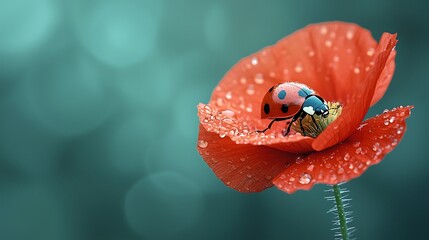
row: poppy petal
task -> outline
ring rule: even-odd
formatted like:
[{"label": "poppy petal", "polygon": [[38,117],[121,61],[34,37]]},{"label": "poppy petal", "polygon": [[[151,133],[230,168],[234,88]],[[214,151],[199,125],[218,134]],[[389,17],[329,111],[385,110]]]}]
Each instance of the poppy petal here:
[{"label": "poppy petal", "polygon": [[348,181],[360,176],[370,166],[379,163],[385,155],[394,149],[401,140],[406,129],[405,119],[410,115],[410,110],[413,106],[395,108],[390,111],[386,111],[382,114],[367,120],[360,125],[355,133],[343,142],[322,152],[316,152],[307,156],[302,160],[301,164],[293,164],[286,169],[273,180],[273,183],[280,189],[286,192],[291,193],[301,189],[308,190],[316,183],[335,184]]},{"label": "poppy petal", "polygon": [[342,110],[342,114],[321,133],[315,140],[312,145],[313,149],[317,151],[320,151],[330,147],[344,140],[352,134],[363,119],[369,108],[376,86],[378,80],[385,67],[386,62],[391,54],[397,42],[395,34],[384,33],[380,41],[379,48],[385,49],[378,54],[374,64],[366,75],[366,78],[362,84],[357,88],[356,88],[352,94],[348,95]]},{"label": "poppy petal", "polygon": [[[219,111],[209,105],[199,104],[198,107],[198,114],[200,119],[200,123],[202,124],[206,131],[218,134],[218,137],[223,138],[227,136],[233,141],[238,144],[264,145],[278,149],[290,153],[308,153],[313,151],[312,144],[315,138],[305,137],[299,134],[290,134],[287,136],[283,136],[280,129],[278,132],[264,133],[258,133],[255,128],[250,126],[247,122],[237,120],[236,115],[233,111],[229,110]],[[285,126],[280,124],[279,123],[278,127]],[[261,129],[266,128],[261,126]]]},{"label": "poppy petal", "polygon": [[223,78],[213,92],[209,104],[220,111],[225,110],[231,111],[235,113],[235,117],[240,121],[244,121],[254,128],[265,128],[269,122],[268,120],[261,120],[260,111],[262,99],[269,89],[274,85],[281,82],[276,66],[276,62],[271,47],[268,47],[239,61]]},{"label": "poppy petal", "polygon": [[345,103],[346,96],[352,93],[363,81],[365,77],[365,69],[370,63],[373,58],[374,53],[377,43],[374,39],[369,31],[355,24],[340,22],[325,22],[327,23],[312,24],[300,30],[281,40],[273,46],[277,61],[277,65],[279,72],[283,73],[283,81],[295,81],[303,83],[314,89],[320,96],[329,101],[337,101]]},{"label": "poppy petal", "polygon": [[374,95],[371,102],[371,106],[375,105],[383,96],[387,90],[387,89],[390,84],[391,80],[392,80],[395,69],[395,65],[396,50],[393,50],[386,63],[386,65],[378,80]]},{"label": "poppy petal", "polygon": [[237,144],[228,138],[220,138],[217,134],[206,131],[204,127],[200,124],[199,131],[198,150],[200,154],[219,179],[220,179],[228,186],[240,192],[258,192],[273,186],[272,179],[298,158],[303,156],[294,154],[290,154],[271,148],[264,146],[257,146],[245,144]]}]

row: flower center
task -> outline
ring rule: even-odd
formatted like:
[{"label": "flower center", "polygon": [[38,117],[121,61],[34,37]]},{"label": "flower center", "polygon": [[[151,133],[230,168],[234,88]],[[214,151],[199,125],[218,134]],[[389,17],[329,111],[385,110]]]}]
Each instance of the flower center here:
[{"label": "flower center", "polygon": [[299,120],[295,121],[292,126],[292,129],[298,132],[302,135],[303,135],[315,138],[316,137],[325,129],[326,129],[328,125],[335,121],[342,111],[342,107],[340,103],[336,102],[328,102],[329,112],[329,114],[326,118],[321,115],[313,115],[315,122],[313,121],[312,117],[308,115],[304,118],[300,121],[302,121],[302,125],[304,129],[304,133],[302,130],[300,126]]}]

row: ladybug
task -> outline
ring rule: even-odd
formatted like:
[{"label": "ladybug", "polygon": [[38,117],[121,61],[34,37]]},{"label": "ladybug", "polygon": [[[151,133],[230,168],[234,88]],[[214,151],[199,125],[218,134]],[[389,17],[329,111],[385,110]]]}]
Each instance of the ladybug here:
[{"label": "ladybug", "polygon": [[261,119],[273,119],[266,129],[257,131],[260,132],[264,132],[271,128],[272,124],[277,121],[282,121],[292,119],[288,126],[286,131],[283,132],[284,136],[287,136],[293,123],[299,119],[301,129],[305,137],[305,131],[302,125],[302,119],[308,115],[311,117],[317,128],[319,128],[313,115],[320,115],[325,118],[329,116],[329,107],[324,99],[317,95],[314,90],[303,84],[294,82],[284,82],[271,87],[265,95],[261,104]]}]

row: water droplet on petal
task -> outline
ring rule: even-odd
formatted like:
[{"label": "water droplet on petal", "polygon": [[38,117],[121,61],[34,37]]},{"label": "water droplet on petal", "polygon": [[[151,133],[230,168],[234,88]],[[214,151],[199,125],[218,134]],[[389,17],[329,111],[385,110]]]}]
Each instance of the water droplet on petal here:
[{"label": "water droplet on petal", "polygon": [[254,79],[255,83],[259,84],[263,84],[264,83],[264,79],[262,74],[261,73],[257,73],[259,74],[256,74]]},{"label": "water droplet on petal", "polygon": [[272,176],[265,176],[265,179],[270,180],[272,179]]},{"label": "water droplet on petal", "polygon": [[308,56],[310,57],[314,57],[315,56],[315,52],[312,50],[308,52]]},{"label": "water droplet on petal", "polygon": [[241,162],[245,162],[246,160],[247,159],[243,157],[241,158],[240,159]]},{"label": "water droplet on petal", "polygon": [[203,140],[199,140],[198,142],[198,146],[201,148],[206,148],[208,146],[208,142]]},{"label": "water droplet on petal", "polygon": [[250,174],[248,174],[246,175],[248,179],[252,179],[250,178],[254,177]]},{"label": "water droplet on petal", "polygon": [[304,174],[300,177],[299,182],[302,184],[309,184],[311,180],[312,176],[310,174],[306,173]]},{"label": "water droplet on petal", "polygon": [[291,182],[295,181],[295,178],[294,177],[290,177],[289,181]]},{"label": "water droplet on petal", "polygon": [[251,84],[247,87],[246,92],[248,95],[253,95],[255,92],[254,86],[255,85]]},{"label": "water droplet on petal", "polygon": [[348,153],[346,153],[344,157],[345,162],[346,161],[350,160],[350,154]]},{"label": "water droplet on petal", "polygon": [[354,71],[355,74],[359,74],[360,73],[360,69],[357,67],[355,67],[353,71]]},{"label": "water droplet on petal", "polygon": [[375,49],[373,48],[369,48],[367,52],[368,57],[369,56],[373,56],[375,51]]},{"label": "water droplet on petal", "polygon": [[344,172],[344,168],[340,167],[337,172],[339,174],[343,174]]},{"label": "water droplet on petal", "polygon": [[228,100],[232,99],[232,92],[230,91],[228,91],[225,96],[227,100],[228,98]]},{"label": "water droplet on petal", "polygon": [[398,144],[398,140],[397,139],[393,139],[391,145],[393,147],[397,145]]},{"label": "water droplet on petal", "polygon": [[354,32],[352,30],[348,30],[346,34],[346,38],[349,40],[353,39],[354,35]]},{"label": "water droplet on petal", "polygon": [[225,110],[221,112],[222,114],[229,117],[233,117],[235,115],[234,111],[230,110]]},{"label": "water droplet on petal", "polygon": [[349,169],[353,169],[354,167],[353,163],[352,165],[351,163],[349,166]]},{"label": "water droplet on petal", "polygon": [[387,125],[385,126],[389,125],[389,120],[387,118],[384,122],[384,125]]},{"label": "water droplet on petal", "polygon": [[303,158],[299,157],[297,157],[295,161],[297,164],[301,164],[304,160]]},{"label": "water droplet on petal", "polygon": [[362,152],[362,148],[360,147],[358,147],[355,152],[357,153],[355,154],[361,154]]},{"label": "water droplet on petal", "polygon": [[327,27],[326,26],[322,26],[320,30],[320,32],[322,35],[326,35],[328,31]]},{"label": "water droplet on petal", "polygon": [[258,60],[257,57],[253,57],[251,61],[252,65],[257,65],[258,64]]},{"label": "water droplet on petal", "polygon": [[327,47],[331,47],[333,44],[331,40],[326,40],[325,43],[326,48]]},{"label": "water droplet on petal", "polygon": [[333,59],[334,62],[339,62],[339,57],[338,56],[334,56]]},{"label": "water droplet on petal", "polygon": [[393,123],[395,119],[396,118],[392,116],[391,118],[390,116],[389,122],[392,123]]},{"label": "water droplet on petal", "polygon": [[295,67],[295,72],[300,73],[303,71],[303,67],[301,63],[298,63]]},{"label": "water droplet on petal", "polygon": [[307,169],[309,171],[313,171],[314,167],[314,165],[312,164],[308,166]]},{"label": "water droplet on petal", "polygon": [[360,146],[360,142],[358,141],[353,144],[354,147],[359,147]]}]

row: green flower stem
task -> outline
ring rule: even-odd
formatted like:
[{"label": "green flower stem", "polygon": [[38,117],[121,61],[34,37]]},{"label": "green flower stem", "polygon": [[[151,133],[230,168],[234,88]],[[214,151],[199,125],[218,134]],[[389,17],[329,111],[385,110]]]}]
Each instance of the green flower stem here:
[{"label": "green flower stem", "polygon": [[341,197],[341,193],[340,189],[338,185],[333,185],[333,190],[336,204],[338,215],[340,225],[340,229],[342,237],[343,240],[349,240],[348,230],[347,225],[346,215],[344,209],[343,202]]}]

